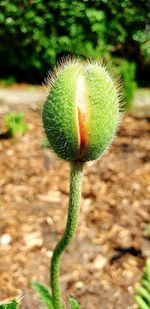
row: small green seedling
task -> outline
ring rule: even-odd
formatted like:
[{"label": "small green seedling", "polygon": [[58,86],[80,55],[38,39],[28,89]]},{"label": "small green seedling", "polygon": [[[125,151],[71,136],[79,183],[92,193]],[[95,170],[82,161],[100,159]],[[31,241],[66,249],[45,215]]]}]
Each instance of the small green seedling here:
[{"label": "small green seedling", "polygon": [[8,130],[7,133],[9,137],[16,137],[18,133],[20,134],[24,134],[28,132],[28,126],[25,121],[24,114],[21,112],[18,113],[10,112],[5,115],[5,121],[7,129]]},{"label": "small green seedling", "polygon": [[51,147],[49,143],[48,139],[44,139],[41,144],[41,148],[44,149],[50,149]]}]

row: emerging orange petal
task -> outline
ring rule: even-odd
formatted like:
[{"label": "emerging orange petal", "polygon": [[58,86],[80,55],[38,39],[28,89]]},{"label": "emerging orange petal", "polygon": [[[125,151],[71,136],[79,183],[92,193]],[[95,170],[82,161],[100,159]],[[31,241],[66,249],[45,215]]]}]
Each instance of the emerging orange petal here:
[{"label": "emerging orange petal", "polygon": [[79,106],[77,107],[78,117],[78,122],[79,130],[80,146],[80,153],[85,149],[87,142],[87,134],[86,129],[85,114],[81,111]]}]

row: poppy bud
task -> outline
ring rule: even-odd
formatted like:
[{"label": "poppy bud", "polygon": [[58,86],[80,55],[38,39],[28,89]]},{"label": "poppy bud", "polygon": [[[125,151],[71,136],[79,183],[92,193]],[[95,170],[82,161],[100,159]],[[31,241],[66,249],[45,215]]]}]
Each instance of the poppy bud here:
[{"label": "poppy bud", "polygon": [[119,102],[119,94],[112,78],[106,70],[104,66],[96,63],[83,63],[79,61],[69,61],[69,62],[61,66],[56,73],[55,76],[51,82],[50,89],[43,107],[43,116],[42,114],[44,128],[51,147],[57,155],[63,159],[70,161],[82,161],[84,162],[94,160],[101,156],[103,152],[111,142],[118,126],[120,105]]}]

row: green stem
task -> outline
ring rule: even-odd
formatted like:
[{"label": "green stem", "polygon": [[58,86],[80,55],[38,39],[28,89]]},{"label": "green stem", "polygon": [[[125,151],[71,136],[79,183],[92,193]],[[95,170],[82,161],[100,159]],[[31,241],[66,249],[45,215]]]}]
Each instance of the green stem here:
[{"label": "green stem", "polygon": [[51,264],[51,271],[50,273],[51,277],[51,281],[52,297],[53,301],[54,309],[61,309],[63,308],[63,304],[61,298],[61,292],[59,284],[60,262],[61,257],[64,251],[70,243],[71,241],[74,237],[76,230],[78,222],[79,207],[82,185],[83,164],[80,162],[71,163],[70,184],[69,203],[67,222],[65,231],[61,239],[56,246],[53,253]]}]

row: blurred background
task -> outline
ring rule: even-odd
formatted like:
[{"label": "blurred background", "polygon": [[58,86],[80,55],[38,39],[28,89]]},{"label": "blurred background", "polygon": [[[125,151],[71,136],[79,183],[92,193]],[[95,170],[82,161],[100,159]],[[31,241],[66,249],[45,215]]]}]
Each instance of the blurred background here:
[{"label": "blurred background", "polygon": [[100,160],[86,165],[83,187],[83,196],[78,230],[75,241],[65,254],[61,271],[61,285],[65,301],[68,294],[77,297],[82,309],[92,309],[139,308],[133,301],[132,296],[141,277],[145,261],[150,255],[150,165],[149,160],[150,146],[149,142],[150,124],[150,91],[149,84],[150,62],[150,2],[143,0],[100,0],[59,0],[55,1],[33,0],[16,1],[0,0],[0,7],[0,195],[0,301],[24,294],[21,308],[42,308],[31,288],[30,280],[39,280],[47,285],[49,278],[49,264],[54,246],[62,234],[66,223],[61,221],[67,212],[69,177],[69,169],[68,164],[56,158],[49,148],[43,133],[38,104],[43,101],[45,90],[42,84],[48,73],[63,57],[73,56],[83,59],[103,60],[115,68],[121,79],[124,96],[124,112],[119,130],[112,147]]}]

